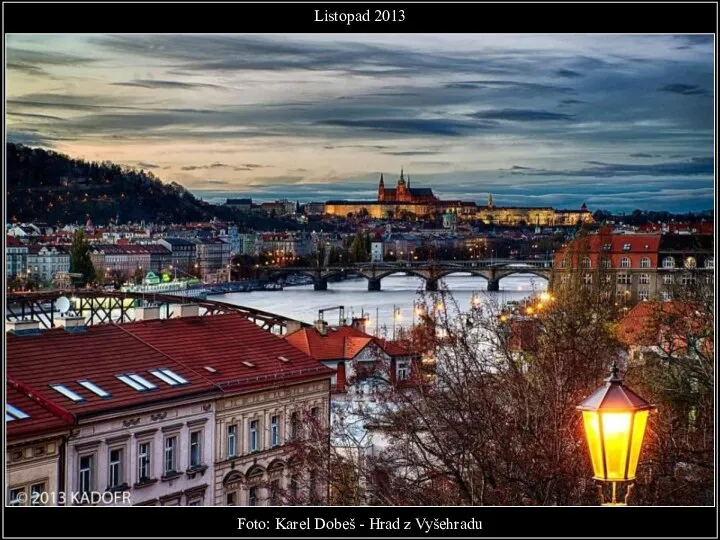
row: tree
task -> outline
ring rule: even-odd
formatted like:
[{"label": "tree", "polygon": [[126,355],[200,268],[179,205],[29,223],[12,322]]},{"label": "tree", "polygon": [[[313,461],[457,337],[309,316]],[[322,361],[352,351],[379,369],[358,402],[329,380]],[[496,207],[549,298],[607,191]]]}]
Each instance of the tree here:
[{"label": "tree", "polygon": [[634,491],[637,504],[691,505],[711,505],[713,501],[714,458],[714,313],[713,284],[703,278],[713,274],[694,271],[687,274],[694,278],[672,288],[672,302],[649,302],[650,314],[645,320],[644,335],[650,345],[642,349],[640,357],[632,357],[627,377],[628,383],[659,408],[655,415],[653,429],[646,444],[646,466],[636,482],[643,487]]},{"label": "tree", "polygon": [[350,262],[366,262],[369,258],[369,254],[366,248],[366,241],[364,237],[359,232],[355,237],[350,246],[349,250]]},{"label": "tree", "polygon": [[92,282],[96,277],[96,272],[90,257],[90,244],[85,238],[83,229],[79,229],[74,232],[73,240],[70,251],[70,259],[71,273],[75,273],[82,274],[84,283]]}]

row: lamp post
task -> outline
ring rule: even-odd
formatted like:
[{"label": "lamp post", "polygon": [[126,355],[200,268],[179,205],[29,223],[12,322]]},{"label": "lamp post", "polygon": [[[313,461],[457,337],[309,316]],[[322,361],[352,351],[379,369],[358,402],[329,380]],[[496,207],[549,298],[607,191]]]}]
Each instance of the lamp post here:
[{"label": "lamp post", "polygon": [[[606,504],[602,491],[602,483],[599,487],[602,506],[625,506],[633,485],[649,413],[656,408],[628,388],[623,385],[623,379],[618,376],[618,367],[614,363],[609,377],[605,379],[605,385],[598,389],[576,408],[582,413],[586,436],[594,472],[594,480],[612,484],[612,501]],[[617,502],[617,485],[620,481],[628,483],[624,502]]]}]

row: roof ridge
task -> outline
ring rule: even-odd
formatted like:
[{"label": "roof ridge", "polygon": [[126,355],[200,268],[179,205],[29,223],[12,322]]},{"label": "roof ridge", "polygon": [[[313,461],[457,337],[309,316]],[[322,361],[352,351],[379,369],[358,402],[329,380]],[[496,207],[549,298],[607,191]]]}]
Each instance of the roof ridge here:
[{"label": "roof ridge", "polygon": [[113,325],[143,344],[149,347],[160,354],[184,367],[219,389],[222,390],[218,383],[210,379],[203,374],[179,360],[159,349],[139,336],[138,336],[129,330],[125,328],[121,324],[113,323]]},{"label": "roof ridge", "polygon": [[73,424],[77,421],[75,415],[63,407],[43,396],[24,383],[7,375],[7,383],[49,412],[60,419],[69,424]]}]

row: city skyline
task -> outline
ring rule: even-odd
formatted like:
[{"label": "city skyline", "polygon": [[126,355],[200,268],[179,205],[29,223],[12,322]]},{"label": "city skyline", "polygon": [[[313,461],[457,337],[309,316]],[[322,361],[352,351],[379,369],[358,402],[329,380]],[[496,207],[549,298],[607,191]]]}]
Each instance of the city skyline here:
[{"label": "city skyline", "polygon": [[202,198],[218,202],[226,197],[287,198],[300,201],[366,197],[375,193],[380,172],[392,181],[403,166],[416,186],[433,187],[444,198],[483,200],[490,193],[504,205],[578,207],[584,202],[594,209],[697,211],[712,208],[714,196],[713,119],[714,41],[711,35],[604,36],[600,35],[316,35],[9,35],[7,42],[7,140],[47,148],[89,160],[106,160],[149,170],[166,182],[177,181]]}]

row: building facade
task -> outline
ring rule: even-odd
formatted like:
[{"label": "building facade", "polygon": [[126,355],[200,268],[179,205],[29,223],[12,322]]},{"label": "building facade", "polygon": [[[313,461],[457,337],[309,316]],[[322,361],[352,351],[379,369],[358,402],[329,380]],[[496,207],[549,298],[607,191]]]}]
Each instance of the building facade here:
[{"label": "building facade", "polygon": [[554,267],[557,275],[553,277],[553,286],[559,286],[571,280],[574,272],[584,273],[582,279],[589,284],[594,279],[612,280],[618,301],[631,304],[648,300],[671,300],[675,286],[687,286],[699,278],[709,285],[713,285],[714,271],[713,235],[639,234],[620,234],[602,230],[596,234],[589,235],[576,239],[563,249],[555,252]]},{"label": "building facade", "polygon": [[70,255],[68,251],[61,246],[42,246],[34,245],[28,247],[28,269],[31,275],[42,281],[52,281],[58,272],[70,272]]}]

